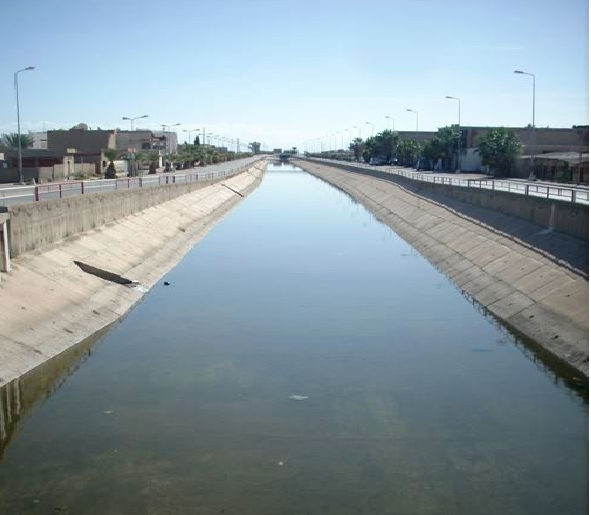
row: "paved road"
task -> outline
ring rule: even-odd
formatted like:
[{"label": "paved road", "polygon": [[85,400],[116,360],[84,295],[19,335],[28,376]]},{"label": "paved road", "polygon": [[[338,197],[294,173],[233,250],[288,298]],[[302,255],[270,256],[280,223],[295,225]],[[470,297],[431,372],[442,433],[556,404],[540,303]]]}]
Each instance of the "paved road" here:
[{"label": "paved road", "polygon": [[174,173],[159,173],[155,175],[144,175],[140,177],[112,179],[95,179],[84,181],[68,181],[52,183],[46,183],[35,186],[3,185],[0,189],[0,206],[4,206],[28,203],[36,201],[36,191],[40,201],[74,196],[86,193],[154,186],[173,182],[177,183],[197,181],[215,177],[219,177],[259,159],[259,155],[238,160],[221,163],[200,168],[178,171]]},{"label": "paved road", "polygon": [[[346,163],[354,166],[399,175],[421,181],[448,184],[465,187],[477,188],[508,192],[512,193],[572,202],[589,205],[589,188],[584,186],[555,183],[544,181],[531,181],[520,179],[491,179],[482,174],[470,173],[455,174],[451,173],[419,172],[411,168],[396,166],[374,166],[358,163]],[[320,161],[335,163],[333,160],[321,159]]]}]

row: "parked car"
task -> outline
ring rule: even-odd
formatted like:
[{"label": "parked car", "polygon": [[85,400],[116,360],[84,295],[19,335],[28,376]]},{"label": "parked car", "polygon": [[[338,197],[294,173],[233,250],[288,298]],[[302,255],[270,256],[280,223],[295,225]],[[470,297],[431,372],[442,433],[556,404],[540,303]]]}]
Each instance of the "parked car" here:
[{"label": "parked car", "polygon": [[386,160],[382,158],[380,158],[372,157],[369,162],[370,165],[376,165],[376,166],[380,165],[384,165],[386,164]]},{"label": "parked car", "polygon": [[417,163],[416,168],[417,171],[430,171],[431,169],[431,165],[430,161],[424,158],[420,158]]}]

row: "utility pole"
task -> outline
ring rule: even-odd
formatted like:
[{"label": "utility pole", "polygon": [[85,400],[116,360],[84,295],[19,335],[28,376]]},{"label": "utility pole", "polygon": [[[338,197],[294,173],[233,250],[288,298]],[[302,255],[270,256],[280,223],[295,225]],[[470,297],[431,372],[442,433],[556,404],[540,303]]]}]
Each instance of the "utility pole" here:
[{"label": "utility pole", "polygon": [[456,173],[461,173],[461,134],[462,136],[461,127],[461,102],[459,98],[451,96],[446,96],[446,99],[450,99],[457,100],[458,104],[458,164],[457,168]]},{"label": "utility pole", "polygon": [[536,180],[536,177],[534,169],[535,139],[535,74],[526,72],[519,70],[515,70],[514,73],[516,74],[527,75],[532,77],[533,84],[532,111],[532,123],[530,129],[530,168],[528,180]]},{"label": "utility pole", "polygon": [[29,66],[29,67],[19,70],[14,73],[14,85],[16,94],[17,114],[18,152],[18,165],[19,181],[22,185],[24,181],[22,166],[22,146],[20,124],[20,110],[19,97],[18,78],[18,74],[24,71],[34,70],[34,66]]}]

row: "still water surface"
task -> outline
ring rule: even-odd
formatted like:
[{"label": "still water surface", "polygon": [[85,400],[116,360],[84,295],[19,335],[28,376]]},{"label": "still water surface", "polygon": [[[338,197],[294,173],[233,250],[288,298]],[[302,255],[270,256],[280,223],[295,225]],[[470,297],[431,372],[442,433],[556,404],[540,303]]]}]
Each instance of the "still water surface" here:
[{"label": "still water surface", "polygon": [[408,245],[345,194],[292,166],[271,166],[261,186],[228,215],[166,278],[170,286],[157,285],[127,317],[103,334],[1,392],[0,514],[60,513],[98,515],[161,514],[343,515],[422,514],[581,514],[587,510],[587,394],[562,379],[573,374],[541,361],[529,348],[480,311]]}]

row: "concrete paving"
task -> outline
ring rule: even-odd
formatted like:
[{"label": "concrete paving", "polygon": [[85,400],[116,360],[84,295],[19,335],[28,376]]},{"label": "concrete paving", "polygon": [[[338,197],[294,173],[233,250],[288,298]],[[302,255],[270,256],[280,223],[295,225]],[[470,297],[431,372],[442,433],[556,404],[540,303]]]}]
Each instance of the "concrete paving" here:
[{"label": "concrete paving", "polygon": [[[569,364],[588,375],[589,290],[588,285],[588,244],[577,239],[553,232],[540,232],[540,226],[504,215],[476,206],[469,206],[470,216],[466,216],[466,211],[454,210],[454,201],[445,196],[429,193],[428,197],[422,195],[420,190],[409,188],[399,183],[359,173],[352,173],[333,166],[301,160],[294,160],[294,164],[345,191],[374,214],[414,247],[463,291],[510,327],[533,340]],[[517,232],[504,232],[501,228],[517,226]]]},{"label": "concrete paving", "polygon": [[16,378],[115,321],[135,304],[146,292],[109,282],[84,272],[74,264],[75,260],[100,268],[139,282],[143,288],[148,289],[179,261],[242,197],[224,186],[246,195],[260,184],[266,165],[265,161],[255,164],[246,172],[180,196],[85,233],[58,241],[38,251],[26,253],[14,260],[12,273],[4,274],[0,289],[0,386]]}]

